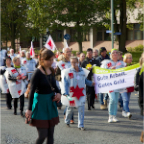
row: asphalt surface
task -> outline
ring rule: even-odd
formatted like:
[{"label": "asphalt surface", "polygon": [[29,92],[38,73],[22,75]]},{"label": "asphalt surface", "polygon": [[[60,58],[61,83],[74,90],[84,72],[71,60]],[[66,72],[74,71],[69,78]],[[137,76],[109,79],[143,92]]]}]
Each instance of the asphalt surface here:
[{"label": "asphalt surface", "polygon": [[[131,97],[130,104],[130,110],[132,114],[133,115],[131,121],[127,118],[123,118],[121,114],[121,110],[118,108],[118,112],[117,116],[119,121],[118,123],[112,123],[110,124],[106,121],[108,121],[108,111],[106,110],[100,110],[100,104],[96,102],[95,105],[95,110],[88,111],[87,109],[87,105],[86,103],[85,110],[85,118],[84,123],[86,130],[87,131],[80,131],[77,127],[78,120],[77,117],[77,109],[75,109],[75,117],[74,115],[75,123],[69,128],[68,129],[64,123],[63,113],[65,106],[63,106],[61,110],[59,110],[60,123],[55,127],[54,140],[55,138],[55,144],[141,144],[140,139],[140,135],[143,128],[143,118],[140,114],[140,111],[137,100],[137,94],[136,96],[134,92]],[[13,115],[13,109],[11,110],[7,110],[6,106],[6,102],[4,96],[2,96],[1,99],[1,144],[34,144],[36,140],[37,136],[37,131],[35,127],[32,127],[24,123],[24,118],[21,117],[19,112],[18,110],[18,115]],[[28,103],[25,99],[25,111]]]}]

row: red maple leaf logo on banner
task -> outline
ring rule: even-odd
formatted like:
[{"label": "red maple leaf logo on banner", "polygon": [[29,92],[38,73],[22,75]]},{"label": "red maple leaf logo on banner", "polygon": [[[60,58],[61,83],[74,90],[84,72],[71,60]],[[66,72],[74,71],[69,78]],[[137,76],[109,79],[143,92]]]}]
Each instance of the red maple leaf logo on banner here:
[{"label": "red maple leaf logo on banner", "polygon": [[14,69],[10,71],[13,73],[13,74],[18,72]]},{"label": "red maple leaf logo on banner", "polygon": [[28,62],[25,60],[24,63],[25,64]]},{"label": "red maple leaf logo on banner", "polygon": [[69,73],[70,80],[71,79],[73,78],[73,73]]},{"label": "red maple leaf logo on banner", "polygon": [[51,41],[51,40],[47,42],[49,43],[47,43],[50,47],[52,50],[53,46],[53,45]]},{"label": "red maple leaf logo on banner", "polygon": [[18,94],[21,95],[21,90],[20,91],[19,89]]},{"label": "red maple leaf logo on banner", "polygon": [[69,101],[70,106],[75,106],[75,101],[73,100],[74,101]]},{"label": "red maple leaf logo on banner", "polygon": [[65,64],[60,65],[65,69]]},{"label": "red maple leaf logo on banner", "polygon": [[107,64],[108,68],[112,66],[112,63],[109,63]]},{"label": "red maple leaf logo on banner", "polygon": [[79,88],[77,84],[76,88],[72,87],[70,87],[70,92],[74,92],[73,93],[72,97],[75,97],[79,100],[81,96],[84,96],[83,92],[82,92],[84,88]]}]

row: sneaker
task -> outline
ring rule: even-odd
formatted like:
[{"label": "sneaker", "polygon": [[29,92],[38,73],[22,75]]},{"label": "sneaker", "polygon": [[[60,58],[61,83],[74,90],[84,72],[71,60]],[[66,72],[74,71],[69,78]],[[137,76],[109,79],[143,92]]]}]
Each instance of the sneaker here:
[{"label": "sneaker", "polygon": [[109,116],[108,123],[114,122],[113,121],[113,116]]},{"label": "sneaker", "polygon": [[66,124],[67,127],[70,128],[70,124]]},{"label": "sneaker", "polygon": [[104,105],[101,105],[100,108],[102,110],[104,110],[108,108]]},{"label": "sneaker", "polygon": [[127,113],[124,111],[122,111],[122,115],[123,117],[127,117]]},{"label": "sneaker", "polygon": [[74,124],[74,121],[72,120],[70,120],[70,124]]},{"label": "sneaker", "polygon": [[81,128],[78,129],[84,131],[85,131],[85,128],[83,127]]},{"label": "sneaker", "polygon": [[129,119],[132,117],[132,114],[129,112],[126,113],[126,114]]},{"label": "sneaker", "polygon": [[116,116],[113,116],[113,122],[118,122],[118,118],[117,120]]}]

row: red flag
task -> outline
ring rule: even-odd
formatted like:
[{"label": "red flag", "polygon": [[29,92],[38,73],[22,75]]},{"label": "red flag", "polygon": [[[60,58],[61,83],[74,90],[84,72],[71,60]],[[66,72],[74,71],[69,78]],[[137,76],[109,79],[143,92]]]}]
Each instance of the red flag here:
[{"label": "red flag", "polygon": [[56,47],[54,42],[51,36],[49,35],[48,39],[47,40],[45,45],[44,45],[46,48],[52,50],[50,51],[54,51]]},{"label": "red flag", "polygon": [[33,46],[33,42],[31,41],[30,53],[31,57],[34,57],[35,54]]}]

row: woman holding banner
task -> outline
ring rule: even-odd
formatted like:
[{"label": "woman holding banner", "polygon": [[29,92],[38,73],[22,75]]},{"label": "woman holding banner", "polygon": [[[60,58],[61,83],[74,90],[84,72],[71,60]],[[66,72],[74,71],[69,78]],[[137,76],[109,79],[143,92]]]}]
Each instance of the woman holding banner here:
[{"label": "woman holding banner", "polygon": [[[112,90],[114,91],[109,91],[108,94],[110,99],[109,106],[109,117],[108,121],[109,123],[114,122],[118,122],[118,119],[116,118],[117,112],[117,107],[119,94],[119,90]],[[110,56],[111,60],[104,60],[102,63],[101,68],[110,69],[118,69],[124,67],[125,67],[126,64],[122,61],[118,60],[119,56],[118,50],[117,49],[113,49],[111,50],[111,54]]]},{"label": "woman holding banner", "polygon": [[[128,87],[127,89],[126,87],[126,92],[125,92],[121,94],[123,102],[123,107],[122,116],[127,117],[130,119],[132,117],[132,113],[131,115],[129,108],[129,104],[131,92],[135,91],[134,90],[134,87]],[[126,66],[131,66],[132,64],[132,55],[130,53],[126,53],[124,56],[124,59],[123,60],[126,64]]]}]

